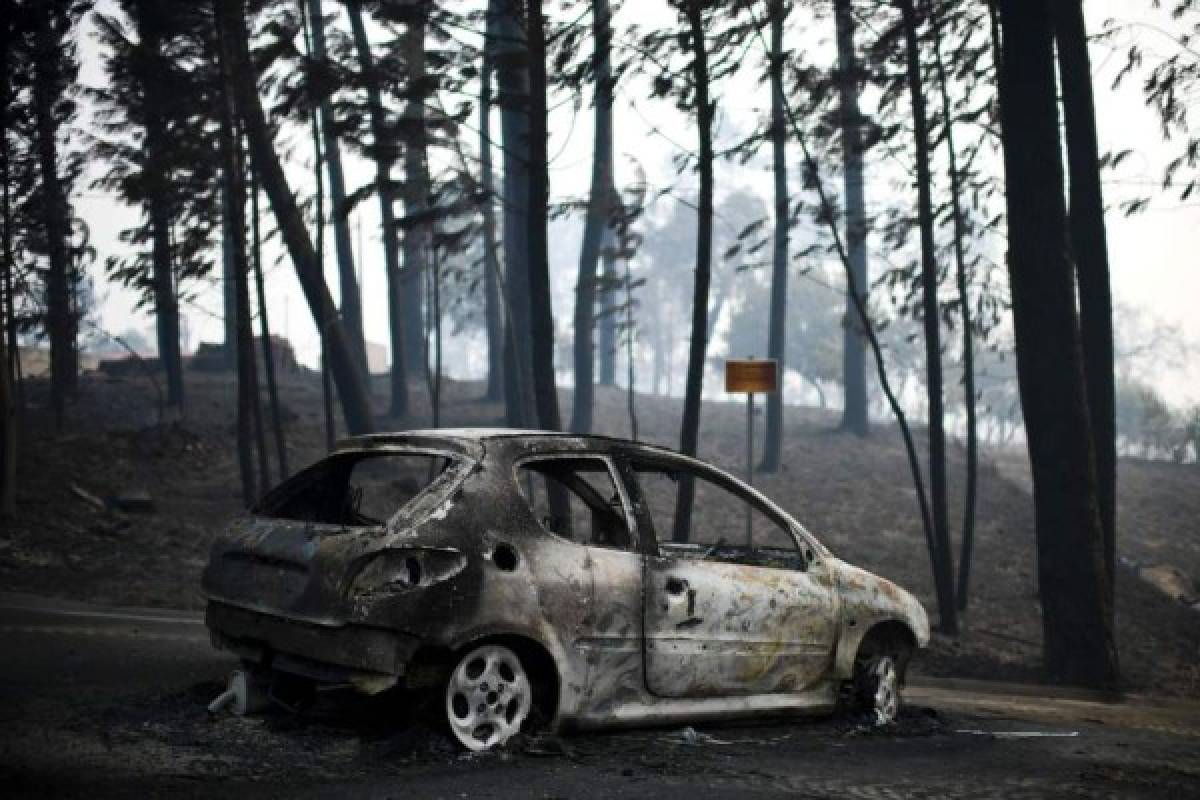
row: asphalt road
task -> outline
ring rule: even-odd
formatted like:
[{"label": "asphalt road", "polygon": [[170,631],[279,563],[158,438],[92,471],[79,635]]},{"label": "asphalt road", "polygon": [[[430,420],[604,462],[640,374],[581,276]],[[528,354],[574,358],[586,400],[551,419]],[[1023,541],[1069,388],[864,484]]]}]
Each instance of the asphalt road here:
[{"label": "asphalt road", "polygon": [[844,719],[801,720],[767,725],[707,726],[695,732],[665,729],[530,740],[496,754],[464,755],[398,704],[327,694],[302,717],[275,711],[254,719],[208,714],[204,706],[218,691],[233,662],[209,648],[205,628],[195,615],[158,610],[112,609],[19,595],[0,595],[0,796],[430,797],[612,798],[617,797],[755,798],[784,796],[858,798],[924,797],[1200,797],[1200,704],[1133,697],[1116,698],[1036,687],[969,682],[916,680],[907,693],[908,710],[897,725],[873,730]]}]

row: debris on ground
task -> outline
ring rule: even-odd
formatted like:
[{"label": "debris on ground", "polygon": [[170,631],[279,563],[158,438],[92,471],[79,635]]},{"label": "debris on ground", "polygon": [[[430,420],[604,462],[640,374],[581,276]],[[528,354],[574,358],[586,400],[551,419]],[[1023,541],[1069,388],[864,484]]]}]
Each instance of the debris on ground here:
[{"label": "debris on ground", "polygon": [[724,745],[731,744],[728,741],[719,739],[708,734],[701,732],[690,726],[688,726],[675,733],[666,738],[675,743],[686,746],[696,746],[702,744],[709,744]]},{"label": "debris on ground", "polygon": [[1079,731],[992,731],[980,729],[960,729],[954,731],[956,734],[986,736],[997,739],[1022,739],[1045,738],[1074,738],[1079,736]]}]

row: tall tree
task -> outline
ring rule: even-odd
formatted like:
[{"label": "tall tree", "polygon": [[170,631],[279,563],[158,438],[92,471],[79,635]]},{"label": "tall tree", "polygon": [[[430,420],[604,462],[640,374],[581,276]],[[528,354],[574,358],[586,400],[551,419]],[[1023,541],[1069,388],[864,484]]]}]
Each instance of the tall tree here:
[{"label": "tall tree", "polygon": [[918,31],[918,20],[913,0],[899,0],[906,44],[907,78],[911,97],[921,251],[921,277],[928,412],[929,466],[932,519],[936,554],[933,565],[935,589],[938,601],[940,627],[946,634],[956,634],[957,626],[953,564],[950,546],[947,499],[943,380],[941,359],[940,308],[938,301],[939,268],[936,260],[929,143],[929,130]]},{"label": "tall tree", "polygon": [[505,388],[507,421],[510,426],[521,427],[536,423],[535,411],[529,405],[533,388],[530,324],[529,209],[531,167],[527,155],[531,146],[530,117],[529,53],[519,0],[489,0],[486,46],[492,47],[498,88],[497,102],[501,109],[503,153],[503,175],[501,195],[503,199],[503,246],[505,277],[509,298],[507,324],[513,333],[505,335]]},{"label": "tall tree", "polygon": [[485,300],[485,321],[488,356],[486,400],[497,401],[503,396],[503,381],[504,319],[500,287],[500,263],[497,236],[495,181],[493,171],[491,120],[493,101],[493,47],[486,41],[482,51],[482,64],[480,72],[479,146],[480,154],[480,173],[479,188],[482,221]]},{"label": "tall tree", "polygon": [[285,442],[275,368],[274,347],[270,331],[262,262],[260,226],[259,189],[257,174],[251,161],[251,177],[252,263],[254,274],[264,369],[268,393],[268,401],[280,480],[286,479],[290,475]]},{"label": "tall tree", "polygon": [[561,430],[554,366],[555,334],[549,275],[548,230],[549,193],[547,144],[548,128],[545,18],[543,14],[541,0],[528,0],[526,21],[529,61],[529,116],[530,122],[528,154],[529,173],[527,217],[529,312],[534,398],[539,426],[546,430]]},{"label": "tall tree", "polygon": [[153,75],[168,71],[161,52],[161,16],[155,15],[162,7],[147,0],[138,0],[136,5],[138,34],[141,40],[141,69],[145,103],[144,118],[148,171],[147,191],[153,239],[153,281],[159,356],[166,378],[168,403],[182,406],[184,393],[178,305],[174,282],[171,246],[171,224],[163,163],[169,146],[167,129],[160,110],[167,104]]},{"label": "tall tree", "polygon": [[973,546],[977,483],[977,415],[974,359],[973,322],[970,305],[965,247],[966,230],[962,205],[963,191],[956,144],[954,112],[950,95],[949,79],[942,51],[942,29],[937,8],[930,8],[929,14],[936,71],[942,106],[942,136],[945,146],[949,178],[955,278],[962,329],[963,380],[966,435],[966,483],[963,512],[961,556],[956,592],[958,611],[965,611],[967,606],[971,552]]},{"label": "tall tree", "polygon": [[[788,266],[788,236],[790,224],[790,204],[787,180],[787,162],[786,158],[787,128],[784,110],[784,91],[783,74],[786,57],[784,46],[784,24],[788,9],[785,0],[771,0],[768,6],[771,42],[769,71],[771,92],[771,132],[774,186],[774,224],[770,308],[768,328],[768,357],[776,361],[781,378],[785,367]],[[767,473],[779,469],[783,434],[783,383],[781,379],[777,391],[768,395],[764,453],[760,468]]]},{"label": "tall tree", "polygon": [[367,374],[366,350],[363,329],[362,301],[356,272],[346,196],[345,180],[337,124],[328,96],[330,66],[327,51],[322,0],[305,0],[310,24],[312,49],[309,55],[309,90],[317,107],[323,139],[324,157],[329,183],[335,251],[338,269],[342,322],[362,373]]},{"label": "tall tree", "polygon": [[[253,407],[258,401],[255,383],[255,371],[247,278],[249,273],[245,233],[245,208],[244,167],[237,126],[237,114],[230,83],[226,82],[222,98],[221,121],[219,141],[222,164],[222,174],[228,206],[227,231],[232,246],[230,251],[234,270],[237,386],[236,439],[243,507],[252,507],[259,497],[254,467]],[[222,66],[227,71],[230,66],[226,58],[222,58]],[[229,52],[223,48],[222,56]]]},{"label": "tall tree", "polygon": [[400,242],[395,214],[396,191],[391,174],[398,153],[390,133],[380,86],[380,80],[363,19],[360,0],[347,0],[346,6],[350,21],[355,48],[366,89],[372,141],[370,152],[376,167],[376,189],[380,205],[381,227],[388,292],[389,340],[391,355],[389,416],[404,416],[408,410],[408,397],[403,296],[399,257]]},{"label": "tall tree", "polygon": [[70,18],[65,0],[48,3],[44,13],[32,12],[34,40],[34,79],[33,88],[38,156],[41,179],[43,224],[49,260],[46,281],[46,321],[50,344],[51,400],[56,426],[61,429],[64,419],[66,397],[76,388],[75,324],[71,298],[72,273],[68,241],[70,230],[69,210],[59,171],[60,163],[57,140],[60,118],[58,108],[67,87],[62,65],[64,40],[69,34]]},{"label": "tall tree", "polygon": [[[691,86],[695,94],[694,105],[697,126],[699,186],[696,231],[696,260],[693,291],[691,335],[680,438],[680,449],[685,455],[695,456],[697,452],[703,381],[707,347],[709,290],[711,281],[713,204],[713,119],[715,108],[710,96],[710,79],[707,37],[702,0],[682,0],[674,4],[686,20],[686,44],[691,60]],[[680,484],[676,502],[674,539],[685,539],[690,526],[695,486],[689,479]]]},{"label": "tall tree", "polygon": [[1003,55],[1000,84],[1009,235],[1008,262],[1019,382],[1033,481],[1045,668],[1053,680],[1086,685],[1111,685],[1119,676],[1103,550],[1104,542],[1072,269],[1068,259],[1067,228],[1051,19],[1046,2],[999,0]]},{"label": "tall tree", "polygon": [[613,126],[612,117],[613,95],[611,59],[611,11],[607,0],[595,0],[592,7],[594,50],[592,61],[594,89],[594,131],[591,184],[586,210],[576,289],[574,320],[574,375],[575,385],[570,429],[583,434],[591,431],[593,417],[597,271],[605,231],[611,226],[613,185]]},{"label": "tall tree", "polygon": [[406,78],[401,134],[404,145],[404,182],[402,192],[405,212],[403,246],[404,261],[403,287],[406,363],[411,375],[421,375],[424,371],[424,338],[425,332],[423,300],[430,240],[430,199],[432,191],[427,160],[427,137],[425,105],[432,92],[426,66],[425,40],[429,9],[427,0],[409,0],[403,15],[405,24],[401,39]]},{"label": "tall tree", "polygon": [[224,81],[230,86],[269,200],[322,341],[338,391],[347,428],[352,433],[364,433],[372,430],[373,422],[365,379],[358,366],[348,339],[334,311],[334,307],[304,222],[275,152],[269,127],[257,92],[255,71],[249,57],[243,0],[214,0]]},{"label": "tall tree", "polygon": [[17,456],[17,408],[14,385],[16,360],[11,356],[18,346],[14,334],[15,330],[12,275],[14,268],[13,228],[15,217],[11,197],[11,155],[9,145],[10,109],[14,94],[13,53],[17,22],[12,0],[0,0],[0,194],[0,256],[3,260],[0,270],[0,517],[10,517],[16,510]]},{"label": "tall tree", "polygon": [[862,74],[855,48],[855,23],[851,0],[834,0],[838,59],[837,83],[840,100],[845,204],[845,235],[850,267],[853,273],[853,283],[864,296],[858,299],[847,293],[843,340],[843,382],[845,399],[841,427],[860,436],[869,432],[865,336],[855,302],[860,299],[865,305],[869,283],[866,241],[867,227],[864,193],[864,152],[861,115],[858,98]]},{"label": "tall tree", "polygon": [[1069,239],[1077,277],[1081,336],[1089,415],[1096,458],[1100,518],[1104,531],[1104,558],[1108,577],[1109,611],[1113,610],[1112,596],[1116,573],[1116,422],[1112,304],[1090,59],[1081,0],[1050,0],[1060,79],[1069,175]]},{"label": "tall tree", "polygon": [[93,17],[100,43],[105,46],[107,81],[101,86],[84,88],[85,96],[94,101],[91,155],[107,162],[108,170],[94,185],[115,191],[128,203],[143,210],[143,219],[120,234],[123,240],[136,246],[133,255],[118,252],[107,259],[108,274],[142,293],[139,303],[154,309],[159,357],[166,379],[168,404],[180,406],[184,399],[179,302],[185,280],[207,274],[211,268],[210,252],[218,211],[215,174],[218,159],[213,157],[214,104],[211,97],[214,78],[204,44],[212,23],[188,3],[124,0],[121,6],[129,25],[120,16],[97,13]]}]

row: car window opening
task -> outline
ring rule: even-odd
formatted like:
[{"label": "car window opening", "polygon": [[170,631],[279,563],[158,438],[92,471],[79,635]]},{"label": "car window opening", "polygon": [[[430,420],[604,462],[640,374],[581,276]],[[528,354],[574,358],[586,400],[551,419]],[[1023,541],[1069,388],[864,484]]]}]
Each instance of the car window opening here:
[{"label": "car window opening", "polygon": [[429,487],[454,463],[455,459],[439,454],[413,452],[346,453],[334,457],[296,475],[265,498],[254,512],[264,516],[313,523],[354,527],[372,527],[383,525]]},{"label": "car window opening", "polygon": [[518,467],[518,486],[540,525],[549,532],[579,544],[632,551],[634,540],[626,520],[622,499],[607,462],[593,458],[574,458],[570,459],[541,459],[525,462]]}]

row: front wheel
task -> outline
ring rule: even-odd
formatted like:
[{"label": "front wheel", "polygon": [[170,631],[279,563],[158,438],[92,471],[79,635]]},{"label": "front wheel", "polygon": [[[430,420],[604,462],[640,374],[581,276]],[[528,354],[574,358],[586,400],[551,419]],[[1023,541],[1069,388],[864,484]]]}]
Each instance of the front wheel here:
[{"label": "front wheel", "polygon": [[888,653],[879,653],[861,659],[856,663],[854,685],[857,710],[873,717],[873,722],[878,725],[890,724],[897,718],[902,704],[899,660],[896,655]]},{"label": "front wheel", "polygon": [[448,678],[445,693],[445,710],[448,727],[458,741],[470,751],[483,751],[501,745],[518,732],[529,716],[533,705],[533,686],[527,671],[518,656],[510,648],[497,644],[485,644],[467,651],[456,663]]}]

